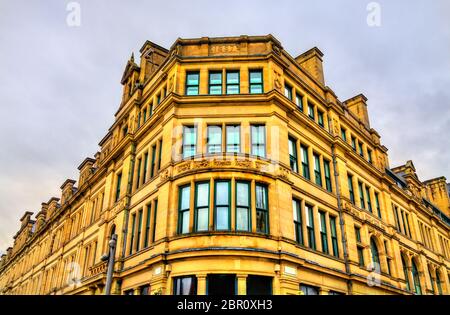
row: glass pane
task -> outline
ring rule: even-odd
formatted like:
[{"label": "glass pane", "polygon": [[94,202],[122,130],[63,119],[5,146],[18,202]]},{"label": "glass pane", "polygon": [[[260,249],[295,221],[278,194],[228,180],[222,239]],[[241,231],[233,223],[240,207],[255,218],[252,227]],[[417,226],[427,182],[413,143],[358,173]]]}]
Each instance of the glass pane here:
[{"label": "glass pane", "polygon": [[237,230],[246,231],[250,230],[249,229],[249,216],[248,209],[246,208],[239,208],[238,206],[237,210],[237,214],[236,212],[237,218],[236,217],[237,222],[236,224],[237,226]]},{"label": "glass pane", "polygon": [[251,84],[250,89],[250,93],[253,94],[258,94],[263,93],[262,85],[256,84]]},{"label": "glass pane", "polygon": [[226,127],[227,133],[226,137],[227,139],[227,144],[239,144],[240,142],[240,130],[239,126],[228,126]]},{"label": "glass pane", "polygon": [[195,154],[195,146],[185,146],[183,150],[183,154],[184,158],[188,157],[196,155]]},{"label": "glass pane", "polygon": [[204,231],[208,230],[208,213],[209,209],[207,208],[202,208],[197,210],[197,230],[200,231]]},{"label": "glass pane", "polygon": [[182,187],[181,196],[181,209],[189,209],[190,195],[190,187],[188,186],[183,188]]},{"label": "glass pane", "polygon": [[191,277],[185,277],[181,279],[181,286],[182,290],[181,294],[184,295],[188,295],[192,294],[193,288],[193,282]]},{"label": "glass pane", "polygon": [[196,135],[195,128],[193,127],[184,127],[183,142],[186,145],[195,145],[196,143]]},{"label": "glass pane", "polygon": [[221,84],[222,82],[222,74],[220,73],[210,73],[210,82],[211,86],[213,84]]},{"label": "glass pane", "polygon": [[239,72],[227,72],[227,84],[239,84]]},{"label": "glass pane", "polygon": [[292,200],[293,213],[294,221],[299,221],[298,218],[298,214],[299,202],[296,200]]},{"label": "glass pane", "polygon": [[198,85],[199,81],[199,74],[197,73],[190,73],[192,74],[188,74],[187,79],[187,85]]},{"label": "glass pane", "polygon": [[216,205],[228,205],[229,203],[229,182],[217,182],[216,187]]},{"label": "glass pane", "polygon": [[243,183],[238,182],[236,185],[237,192],[236,201],[237,206],[249,206],[249,184],[247,183]]},{"label": "glass pane", "polygon": [[239,94],[239,85],[228,85],[227,88],[227,94]]},{"label": "glass pane", "polygon": [[222,134],[221,127],[217,126],[209,126],[208,129],[208,144],[221,144],[222,138]]},{"label": "glass pane", "polygon": [[210,86],[210,88],[209,93],[213,95],[218,95],[222,94],[222,87],[220,86]]},{"label": "glass pane", "polygon": [[196,207],[201,207],[208,206],[209,204],[209,183],[203,183],[197,185],[197,200]]},{"label": "glass pane", "polygon": [[228,220],[229,208],[227,207],[217,207],[217,211],[216,216],[217,222],[216,227],[219,231],[220,230],[228,229],[228,225],[229,219]]},{"label": "glass pane", "polygon": [[256,208],[263,209],[267,209],[266,198],[267,190],[266,192],[266,187],[260,185],[256,185]]},{"label": "glass pane", "polygon": [[198,90],[198,86],[190,86],[188,87],[187,88],[187,95],[198,95],[199,91]]},{"label": "glass pane", "polygon": [[296,156],[296,146],[295,142],[291,139],[289,139],[289,154],[293,156]]},{"label": "glass pane", "polygon": [[265,211],[256,211],[256,217],[257,231],[260,232],[265,232],[267,231],[266,222],[266,215]]},{"label": "glass pane", "polygon": [[250,74],[250,83],[262,83],[262,72],[260,71],[251,71]]},{"label": "glass pane", "polygon": [[183,211],[182,214],[182,224],[181,233],[188,233],[189,231],[189,211]]}]

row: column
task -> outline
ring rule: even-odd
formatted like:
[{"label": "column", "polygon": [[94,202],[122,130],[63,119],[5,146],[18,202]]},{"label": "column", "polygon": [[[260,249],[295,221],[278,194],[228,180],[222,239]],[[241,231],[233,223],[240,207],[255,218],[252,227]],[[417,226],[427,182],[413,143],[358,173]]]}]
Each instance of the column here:
[{"label": "column", "polygon": [[197,277],[197,295],[206,295],[206,279],[207,275],[205,274],[199,274],[195,277]]},{"label": "column", "polygon": [[237,294],[240,295],[245,295],[247,294],[247,290],[246,285],[247,274],[237,274]]}]

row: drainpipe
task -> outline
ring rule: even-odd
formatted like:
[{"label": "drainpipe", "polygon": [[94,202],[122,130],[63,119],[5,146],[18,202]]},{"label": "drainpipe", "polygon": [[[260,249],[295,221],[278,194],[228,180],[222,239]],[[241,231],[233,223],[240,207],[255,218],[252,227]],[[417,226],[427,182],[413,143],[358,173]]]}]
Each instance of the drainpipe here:
[{"label": "drainpipe", "polygon": [[[344,260],[346,273],[350,278],[350,267],[349,263],[348,244],[344,226],[343,211],[341,203],[340,187],[339,182],[339,174],[337,170],[337,164],[335,150],[335,146],[334,142],[331,146],[332,152],[332,156],[334,172],[335,185],[336,189],[337,202],[339,213],[339,223],[340,227],[343,246]],[[351,279],[347,279],[347,286],[348,294],[352,295],[352,283]]]}]

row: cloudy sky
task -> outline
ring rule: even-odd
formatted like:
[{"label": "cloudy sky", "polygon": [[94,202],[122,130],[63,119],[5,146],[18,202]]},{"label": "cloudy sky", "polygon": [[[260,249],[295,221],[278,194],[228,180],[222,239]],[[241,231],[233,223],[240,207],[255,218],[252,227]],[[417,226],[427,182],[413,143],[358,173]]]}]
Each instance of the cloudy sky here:
[{"label": "cloudy sky", "polygon": [[19,219],[24,211],[38,212],[41,203],[60,194],[60,186],[66,178],[78,179],[77,167],[86,156],[92,156],[98,149],[97,145],[113,121],[113,115],[119,105],[121,92],[120,80],[124,66],[132,51],[136,53],[147,38],[169,49],[177,37],[188,38],[205,36],[250,35],[274,34],[290,54],[295,56],[317,45],[324,53],[325,80],[342,101],[359,93],[367,95],[372,127],[379,131],[383,142],[389,149],[391,167],[412,159],[422,180],[443,175],[450,178],[450,1],[377,1],[381,9],[380,27],[369,26],[367,22],[369,0],[330,1],[233,1],[123,1],[99,0],[79,1],[81,12],[80,27],[72,27],[67,24],[67,1],[59,0],[0,0],[0,251],[12,245],[12,237],[19,228]]}]

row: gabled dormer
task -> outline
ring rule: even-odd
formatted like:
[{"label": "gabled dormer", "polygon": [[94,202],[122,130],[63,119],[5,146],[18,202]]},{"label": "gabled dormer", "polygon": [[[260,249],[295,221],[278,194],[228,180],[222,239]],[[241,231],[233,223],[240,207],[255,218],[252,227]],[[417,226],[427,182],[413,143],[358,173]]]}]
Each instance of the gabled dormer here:
[{"label": "gabled dormer", "polygon": [[94,164],[96,161],[95,159],[87,157],[79,166],[78,168],[79,172],[79,179],[78,183],[80,188],[93,173],[94,169]]},{"label": "gabled dormer", "polygon": [[423,186],[418,177],[416,171],[415,167],[412,161],[408,160],[406,164],[396,167],[392,168],[392,171],[403,179],[407,183],[407,187],[415,197],[420,198],[425,197],[423,190]]},{"label": "gabled dormer", "polygon": [[121,83],[123,86],[123,93],[121,106],[126,103],[133,94],[135,90],[139,85],[139,79],[140,67],[135,63],[134,58],[134,54],[133,52],[126,65],[122,76]]},{"label": "gabled dormer", "polygon": [[55,197],[53,197],[48,201],[47,205],[48,204],[46,219],[48,221],[60,207],[60,204],[58,203],[60,199]]},{"label": "gabled dormer", "polygon": [[445,215],[450,216],[450,201],[449,194],[445,177],[441,176],[441,177],[436,178],[425,181],[423,183],[425,186],[427,196],[430,201],[442,211]]},{"label": "gabled dormer", "polygon": [[76,191],[76,189],[73,185],[77,182],[76,181],[71,179],[67,179],[61,186],[61,205],[64,205],[72,196]]}]

